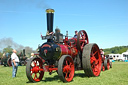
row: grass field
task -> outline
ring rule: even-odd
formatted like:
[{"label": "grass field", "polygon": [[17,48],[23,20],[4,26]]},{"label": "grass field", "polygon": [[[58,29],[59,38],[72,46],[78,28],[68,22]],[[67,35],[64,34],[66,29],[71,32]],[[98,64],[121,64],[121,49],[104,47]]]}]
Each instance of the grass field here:
[{"label": "grass field", "polygon": [[51,75],[49,75],[48,72],[46,72],[42,81],[35,83],[33,83],[29,82],[26,76],[26,72],[25,68],[27,67],[23,66],[19,66],[17,76],[16,78],[12,78],[12,67],[8,67],[0,66],[0,85],[128,85],[128,62],[114,62],[113,64],[113,68],[112,68],[109,70],[102,72],[101,73],[99,77],[91,77],[89,78],[84,76],[84,74],[83,70],[79,71],[75,71],[75,75],[73,81],[68,83],[64,83],[61,81],[60,80],[57,74],[58,73],[54,73]]}]

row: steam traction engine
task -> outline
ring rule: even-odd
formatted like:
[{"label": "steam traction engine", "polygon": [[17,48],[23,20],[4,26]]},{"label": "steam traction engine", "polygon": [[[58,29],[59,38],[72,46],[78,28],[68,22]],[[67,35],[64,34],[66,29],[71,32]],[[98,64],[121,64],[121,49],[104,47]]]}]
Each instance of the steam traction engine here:
[{"label": "steam traction engine", "polygon": [[[57,71],[58,74],[60,78],[63,82],[71,82],[74,76],[74,71],[77,70],[84,70],[85,74],[85,76],[91,77],[92,76],[99,76],[101,71],[101,67],[102,59],[101,57],[99,48],[97,44],[89,44],[89,42],[87,34],[84,30],[79,31],[77,37],[78,38],[72,38],[68,39],[68,32],[66,35],[64,40],[63,38],[63,34],[61,34],[59,29],[56,29],[56,32],[52,34],[49,34],[45,36],[41,36],[43,40],[47,38],[47,42],[39,46],[39,53],[34,55],[38,56],[33,58],[32,58],[27,62],[26,69],[26,74],[28,79],[32,82],[36,82],[41,81],[44,75],[44,72],[49,72],[49,74],[52,74],[53,71]],[[46,10],[47,14],[47,29],[49,33],[53,32],[53,20],[54,10],[52,9],[48,9]]]},{"label": "steam traction engine", "polygon": [[[11,67],[12,66],[11,59],[11,53],[6,53],[6,54],[2,59],[2,61],[1,61],[4,66],[8,66]],[[25,53],[25,49],[23,49],[23,54],[22,52],[18,55],[19,57],[20,62],[19,63],[20,66],[25,66],[26,65],[26,61],[27,57],[24,56],[26,56]]]},{"label": "steam traction engine", "polygon": [[112,62],[108,55],[104,56],[106,55],[101,55],[102,57],[102,62],[101,69],[102,71],[109,70],[111,67],[112,69]]}]

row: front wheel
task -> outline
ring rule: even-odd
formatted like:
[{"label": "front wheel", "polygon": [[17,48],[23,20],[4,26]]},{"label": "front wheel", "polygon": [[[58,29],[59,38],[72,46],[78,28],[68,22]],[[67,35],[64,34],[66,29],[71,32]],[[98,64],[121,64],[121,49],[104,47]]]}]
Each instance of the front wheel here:
[{"label": "front wheel", "polygon": [[26,68],[26,73],[27,77],[29,80],[29,81],[33,82],[37,82],[41,81],[44,75],[43,64],[42,60],[41,59],[37,57],[35,57],[31,58],[27,63]]},{"label": "front wheel", "polygon": [[60,78],[63,82],[69,82],[73,79],[74,75],[74,63],[72,57],[71,57],[68,55],[64,55],[60,58],[58,66],[58,74]]}]

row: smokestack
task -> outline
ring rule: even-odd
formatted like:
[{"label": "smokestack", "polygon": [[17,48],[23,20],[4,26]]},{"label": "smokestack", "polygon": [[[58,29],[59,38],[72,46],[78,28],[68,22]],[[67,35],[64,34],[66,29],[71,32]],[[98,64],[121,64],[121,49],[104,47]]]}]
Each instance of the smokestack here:
[{"label": "smokestack", "polygon": [[23,49],[23,56],[27,56],[25,54],[25,49]]},{"label": "smokestack", "polygon": [[47,15],[47,31],[50,32],[48,33],[53,32],[53,23],[54,11],[53,9],[46,9]]}]

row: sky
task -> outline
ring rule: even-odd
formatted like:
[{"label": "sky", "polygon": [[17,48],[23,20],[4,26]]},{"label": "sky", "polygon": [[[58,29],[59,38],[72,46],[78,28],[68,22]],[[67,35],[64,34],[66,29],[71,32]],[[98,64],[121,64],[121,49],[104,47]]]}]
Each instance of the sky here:
[{"label": "sky", "polygon": [[74,31],[77,30],[77,31],[84,30],[87,32],[89,39],[89,43],[97,43],[99,47],[104,49],[106,48],[110,48],[116,46],[124,46],[128,45],[128,0],[0,0],[0,39],[8,38],[12,38],[14,42],[24,46],[29,46],[33,48],[34,50],[38,47],[39,43],[40,45],[47,41],[41,40],[40,34],[45,35],[46,35],[47,26],[46,19],[46,14],[45,10],[48,8],[51,8],[55,10],[54,17],[54,31],[56,27],[59,27],[61,31],[65,36],[67,30],[69,34],[69,36],[74,36]]}]

